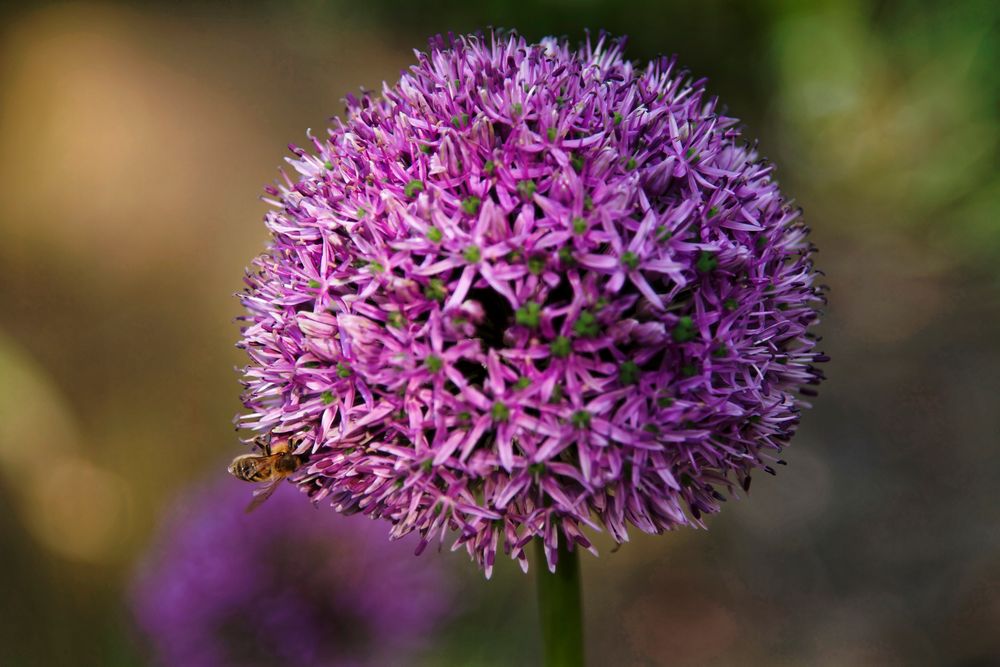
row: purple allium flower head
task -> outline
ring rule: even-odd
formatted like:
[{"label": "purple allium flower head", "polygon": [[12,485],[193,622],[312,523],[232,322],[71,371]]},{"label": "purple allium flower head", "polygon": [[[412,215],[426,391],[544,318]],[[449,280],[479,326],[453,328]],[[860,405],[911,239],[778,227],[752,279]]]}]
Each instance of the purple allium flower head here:
[{"label": "purple allium flower head", "polygon": [[581,528],[607,529],[618,543],[626,541],[628,524],[650,533],[696,525],[757,468],[769,472],[798,423],[801,399],[822,376],[811,364],[824,360],[807,329],[816,322],[822,298],[800,214],[781,196],[769,166],[743,141],[736,123],[670,58],[640,68],[622,57],[622,41],[589,40],[577,49],[555,38],[531,45],[514,33],[432,40],[429,51],[380,96],[348,97],[348,117],[312,143],[312,153],[293,145],[295,177],[269,190],[271,246],[257,261],[242,300],[249,313],[242,343],[250,357],[241,425],[258,432],[296,435],[311,463],[295,480],[316,501],[390,520],[396,537],[416,530],[425,544],[451,531],[489,574],[500,547],[527,568],[524,545],[542,536],[551,569],[560,539],[592,550]]},{"label": "purple allium flower head", "polygon": [[454,598],[450,584],[437,563],[412,558],[412,547],[389,541],[380,524],[357,517],[341,517],[332,512],[319,512],[293,494],[280,492],[249,516],[243,512],[246,502],[245,485],[228,478],[225,483],[190,492],[176,508],[162,530],[133,582],[132,603],[137,623],[150,642],[158,664],[197,667],[268,665],[328,666],[410,664],[409,658],[444,619]]}]

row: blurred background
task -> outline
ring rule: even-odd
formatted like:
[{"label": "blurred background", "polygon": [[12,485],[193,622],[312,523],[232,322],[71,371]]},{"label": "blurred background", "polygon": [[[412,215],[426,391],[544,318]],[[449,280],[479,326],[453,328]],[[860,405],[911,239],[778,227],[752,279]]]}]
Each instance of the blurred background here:
[{"label": "blurred background", "polygon": [[[790,465],[778,478],[756,479],[752,494],[710,521],[711,531],[642,536],[615,553],[600,539],[601,557],[583,559],[588,653],[592,665],[769,666],[935,665],[973,667],[1000,664],[1000,345],[1000,36],[1000,5],[993,1],[927,2],[656,1],[416,2],[294,0],[250,3],[21,3],[0,9],[0,511],[0,665],[157,665],[155,645],[131,611],[137,573],[154,555],[174,506],[224,470],[239,448],[230,421],[239,408],[235,315],[243,268],[266,243],[260,194],[286,155],[285,145],[343,111],[343,95],[397,77],[432,33],[514,26],[531,39],[554,33],[578,40],[586,27],[631,35],[627,54],[636,60],[674,52],[717,93],[777,167],[783,190],[805,208],[832,292],[822,330],[829,378],[787,456]],[[490,583],[460,554],[427,554],[418,560],[453,573],[462,599],[424,648],[407,652],[406,665],[532,665],[538,653],[533,580],[503,561]]]}]

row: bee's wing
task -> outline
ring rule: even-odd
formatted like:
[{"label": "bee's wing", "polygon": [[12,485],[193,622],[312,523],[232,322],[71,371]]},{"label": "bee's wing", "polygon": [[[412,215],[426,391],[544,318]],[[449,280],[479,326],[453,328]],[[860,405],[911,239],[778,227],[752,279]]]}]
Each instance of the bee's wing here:
[{"label": "bee's wing", "polygon": [[281,478],[273,480],[270,482],[254,491],[253,498],[246,508],[245,512],[250,513],[268,499],[275,491],[282,480]]},{"label": "bee's wing", "polygon": [[242,480],[251,482],[262,481],[263,478],[270,477],[274,464],[283,455],[279,454],[269,455],[243,454],[235,458],[229,466],[228,471],[237,478]]}]

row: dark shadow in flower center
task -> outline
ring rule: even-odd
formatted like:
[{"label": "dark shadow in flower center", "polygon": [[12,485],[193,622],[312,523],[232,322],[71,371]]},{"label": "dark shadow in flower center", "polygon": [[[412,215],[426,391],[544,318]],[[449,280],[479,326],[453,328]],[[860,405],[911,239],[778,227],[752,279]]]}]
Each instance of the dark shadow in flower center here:
[{"label": "dark shadow in flower center", "polygon": [[476,328],[476,335],[482,342],[486,350],[504,348],[504,334],[510,325],[513,317],[514,311],[507,299],[491,289],[485,288],[474,288],[469,291],[469,299],[477,301],[483,307],[484,317],[482,321]]},{"label": "dark shadow in flower center", "polygon": [[[464,359],[461,359],[454,363],[456,369],[461,373],[470,384],[481,387],[487,376],[487,370],[483,364]],[[458,388],[449,382],[448,389],[458,395]]]},{"label": "dark shadow in flower center", "polygon": [[[476,301],[481,305],[484,313],[482,321],[476,326],[475,335],[482,343],[485,352],[494,349],[501,349],[504,345],[504,334],[512,322],[514,312],[508,301],[503,296],[488,288],[474,288],[469,291],[468,299]],[[485,365],[464,359],[456,362],[455,366],[471,385],[481,386],[485,383],[487,372]]]}]

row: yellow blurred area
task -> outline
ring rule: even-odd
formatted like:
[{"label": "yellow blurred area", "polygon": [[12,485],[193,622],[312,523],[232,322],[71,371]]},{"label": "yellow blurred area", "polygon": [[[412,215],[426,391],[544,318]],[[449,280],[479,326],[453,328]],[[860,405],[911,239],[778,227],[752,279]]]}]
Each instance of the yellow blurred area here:
[{"label": "yellow blurred area", "polygon": [[24,475],[29,490],[25,497],[27,519],[30,529],[45,546],[61,556],[86,562],[105,563],[112,560],[120,553],[124,535],[131,528],[128,513],[130,503],[128,485],[120,476],[94,465],[78,454],[54,459],[45,471]]},{"label": "yellow blurred area", "polygon": [[[111,5],[70,4],[29,12],[6,28],[0,58],[4,62],[0,146],[6,158],[0,165],[0,179],[9,193],[4,218],[4,232],[16,242],[46,246],[47,251],[82,258],[119,279],[129,274],[175,269],[179,259],[196,262],[205,272],[228,259],[243,261],[261,246],[261,205],[255,200],[263,184],[272,181],[284,148],[273,140],[276,127],[287,130],[289,140],[304,142],[305,126],[290,126],[287,111],[295,109],[300,120],[321,127],[346,91],[375,82],[379,49],[368,36],[352,30],[330,35],[324,43],[297,43],[292,51],[260,46],[274,40],[272,26],[248,24],[221,32],[215,29],[218,17],[208,16],[195,28],[170,16]],[[233,274],[229,265],[214,279],[231,284]]]},{"label": "yellow blurred area", "polygon": [[0,331],[0,376],[4,380],[0,385],[0,469],[11,474],[10,483],[17,483],[21,471],[29,471],[35,461],[61,458],[79,449],[79,427],[65,399],[49,377],[13,340]]},{"label": "yellow blurred area", "polygon": [[183,165],[202,162],[214,171],[227,164],[239,171],[242,165],[219,149],[239,136],[254,133],[253,118],[240,113],[238,104],[202,81],[187,77],[156,60],[136,39],[147,31],[130,26],[136,19],[107,8],[92,9],[72,8],[42,12],[21,22],[6,41],[5,61],[13,64],[5,87],[4,118],[0,141],[18,160],[5,161],[0,176],[19,196],[9,201],[9,215],[18,221],[57,222],[61,233],[55,234],[44,224],[12,225],[13,230],[56,245],[58,252],[100,257],[106,270],[131,272],[157,262],[170,261],[204,228],[202,202],[213,200],[213,181]]},{"label": "yellow blurred area", "polygon": [[27,528],[42,545],[69,559],[98,564],[120,559],[124,537],[132,527],[127,518],[129,488],[121,477],[88,461],[72,410],[44,372],[9,339],[0,334],[0,403],[0,471],[3,475],[3,483],[18,492],[18,507]]},{"label": "yellow blurred area", "polygon": [[238,405],[237,375],[230,370],[243,359],[232,348],[239,332],[233,320],[242,269],[264,243],[262,186],[273,179],[286,150],[276,136],[302,142],[308,125],[322,126],[344,92],[377,81],[373,73],[386,70],[371,37],[358,30],[339,30],[320,40],[300,40],[293,25],[249,23],[220,30],[225,18],[206,12],[196,26],[169,13],[108,4],[58,4],[22,13],[4,27],[0,50],[0,182],[6,195],[1,223],[6,332],[0,342],[0,459],[4,484],[14,491],[25,528],[46,548],[72,561],[121,564],[145,538],[165,491],[222,468],[228,453],[240,451],[227,426]]}]

